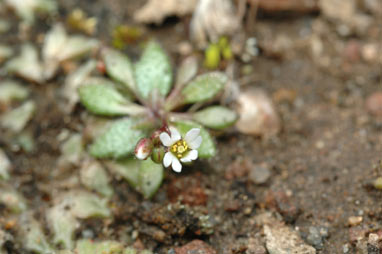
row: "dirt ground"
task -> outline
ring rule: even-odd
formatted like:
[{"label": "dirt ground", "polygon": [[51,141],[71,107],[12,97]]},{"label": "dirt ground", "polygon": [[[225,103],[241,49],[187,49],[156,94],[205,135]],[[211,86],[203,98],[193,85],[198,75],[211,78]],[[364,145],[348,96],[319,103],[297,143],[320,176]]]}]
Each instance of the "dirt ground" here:
[{"label": "dirt ground", "polygon": [[[138,233],[139,244],[158,253],[172,253],[172,248],[183,245],[195,239],[200,239],[214,248],[219,254],[240,253],[263,253],[251,251],[250,241],[264,246],[263,226],[255,221],[264,214],[271,213],[301,235],[302,239],[313,245],[307,238],[311,235],[310,228],[322,228],[328,232],[315,247],[318,253],[326,254],[341,253],[363,253],[354,238],[359,236],[366,241],[370,233],[382,234],[382,192],[372,187],[372,182],[382,174],[382,119],[365,104],[368,97],[382,90],[382,66],[380,60],[381,50],[374,59],[365,59],[363,49],[366,44],[379,44],[379,50],[382,42],[382,11],[366,11],[373,19],[367,30],[343,36],[336,29],[337,23],[327,19],[322,12],[264,12],[260,11],[254,25],[246,34],[250,37],[257,37],[261,54],[245,64],[238,57],[234,60],[236,68],[235,77],[243,88],[253,87],[265,90],[273,99],[282,121],[282,130],[278,135],[271,137],[252,137],[233,130],[217,139],[219,153],[214,159],[197,163],[180,175],[167,170],[165,180],[155,197],[151,201],[145,200],[125,183],[117,179],[112,179],[116,194],[112,199],[114,220],[86,220],[77,232],[78,239],[85,229],[91,229],[98,239],[112,239],[123,240],[122,235],[134,232]],[[80,105],[72,116],[64,115],[55,98],[62,79],[61,75],[45,86],[32,85],[32,97],[36,100],[38,108],[37,115],[27,127],[36,140],[36,150],[30,154],[12,150],[6,137],[0,137],[0,144],[15,166],[12,176],[14,183],[33,208],[42,213],[53,197],[49,191],[50,171],[55,167],[59,152],[59,144],[56,138],[63,128],[75,131],[82,130],[81,118],[85,111]],[[96,36],[106,44],[110,44],[111,28],[117,24],[132,22],[132,14],[142,5],[141,1],[105,0],[84,1],[60,0],[60,15],[53,19],[60,20],[76,6],[100,20]],[[171,18],[162,26],[147,26],[144,36],[157,38],[171,56],[174,66],[183,58],[177,52],[177,45],[188,38],[188,26],[190,17],[180,19]],[[269,169],[271,174],[264,183],[256,184],[251,180],[251,170],[260,164]],[[0,41],[20,45],[20,38],[11,32],[18,28],[16,24]],[[38,32],[45,31],[51,20],[39,21]],[[252,66],[251,74],[241,74],[245,65]],[[349,223],[349,217],[363,217],[361,222]],[[134,44],[129,53],[136,54],[140,48]],[[7,253],[28,253],[16,248]],[[320,43],[321,50],[314,51],[315,43]],[[38,41],[38,34],[31,39]]]}]

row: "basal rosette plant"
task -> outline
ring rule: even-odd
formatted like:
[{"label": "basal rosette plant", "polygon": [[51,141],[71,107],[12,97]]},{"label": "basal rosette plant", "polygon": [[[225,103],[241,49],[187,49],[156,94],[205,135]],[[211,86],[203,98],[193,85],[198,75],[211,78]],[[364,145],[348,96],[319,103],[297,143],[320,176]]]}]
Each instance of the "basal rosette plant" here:
[{"label": "basal rosette plant", "polygon": [[100,159],[113,159],[106,162],[111,171],[116,171],[128,180],[130,184],[147,197],[151,197],[159,187],[163,178],[163,167],[170,167],[177,172],[181,172],[183,166],[199,158],[207,159],[216,155],[217,149],[208,129],[222,130],[234,124],[238,115],[230,109],[219,105],[210,106],[222,91],[228,78],[224,73],[216,72],[205,73],[197,76],[198,68],[196,59],[192,57],[186,59],[179,67],[174,80],[169,58],[157,42],[151,41],[146,46],[140,58],[136,63],[132,63],[127,55],[112,49],[105,48],[101,52],[101,57],[107,74],[112,80],[101,78],[88,78],[78,89],[81,102],[92,114],[109,117],[112,122],[109,128],[93,140],[89,147],[89,153],[93,156]]}]

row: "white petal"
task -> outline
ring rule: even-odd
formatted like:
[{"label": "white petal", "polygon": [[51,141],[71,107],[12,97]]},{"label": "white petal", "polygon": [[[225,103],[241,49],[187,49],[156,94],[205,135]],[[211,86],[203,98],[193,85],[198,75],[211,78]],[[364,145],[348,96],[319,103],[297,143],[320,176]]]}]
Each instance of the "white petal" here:
[{"label": "white petal", "polygon": [[163,164],[165,167],[169,167],[173,161],[174,157],[176,159],[174,155],[170,152],[167,152],[164,157],[163,160]]},{"label": "white petal", "polygon": [[181,162],[190,162],[197,159],[198,155],[198,151],[196,150],[193,150],[189,151],[187,155],[179,160],[181,160]]},{"label": "white petal", "polygon": [[202,138],[203,137],[199,136],[197,138],[192,141],[187,143],[191,149],[198,149],[200,146],[202,142]]},{"label": "white petal", "polygon": [[150,154],[149,152],[145,151],[142,149],[141,149],[135,153],[136,158],[140,160],[144,160],[147,159]]},{"label": "white petal", "polygon": [[182,166],[179,160],[174,156],[173,160],[172,161],[172,167],[174,171],[179,173],[180,171],[181,173]]},{"label": "white petal", "polygon": [[184,138],[187,143],[190,143],[199,136],[200,132],[200,129],[198,128],[194,128],[190,130],[189,130],[185,136],[185,138]]},{"label": "white petal", "polygon": [[169,135],[167,134],[169,133],[163,132],[162,132],[159,137],[163,145],[168,147],[174,144],[176,142],[172,142],[172,141]]},{"label": "white petal", "polygon": [[169,128],[171,135],[171,139],[173,143],[173,144],[181,139],[181,135],[180,134],[176,128],[172,126],[169,127]]}]

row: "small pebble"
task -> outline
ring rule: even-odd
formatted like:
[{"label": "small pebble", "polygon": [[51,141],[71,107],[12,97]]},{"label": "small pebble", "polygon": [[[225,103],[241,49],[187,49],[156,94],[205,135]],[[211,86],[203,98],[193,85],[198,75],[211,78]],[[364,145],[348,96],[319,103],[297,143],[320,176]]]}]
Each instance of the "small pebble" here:
[{"label": "small pebble", "polygon": [[369,233],[368,242],[368,243],[373,245],[377,245],[378,243],[381,239],[377,234],[373,233],[371,233],[370,235]]},{"label": "small pebble", "polygon": [[374,62],[378,60],[378,55],[379,57],[378,50],[378,45],[376,44],[367,44],[365,45],[364,45],[361,51],[362,56],[364,60],[370,62]]},{"label": "small pebble", "polygon": [[284,220],[289,223],[293,223],[296,220],[300,213],[299,205],[296,201],[296,199],[292,198],[293,194],[293,193],[288,190],[284,191],[286,192],[280,191],[275,191],[277,192],[270,191],[266,196],[266,205],[271,208],[275,209],[282,215]]},{"label": "small pebble", "polygon": [[348,244],[344,244],[343,247],[343,253],[346,253],[344,254],[349,253],[349,245]]},{"label": "small pebble", "polygon": [[237,99],[238,105],[238,112],[240,117],[236,124],[237,129],[242,133],[250,135],[259,136],[272,136],[276,134],[280,131],[281,127],[281,122],[276,110],[271,99],[269,97],[264,91],[257,89],[249,89],[241,92]]},{"label": "small pebble", "polygon": [[309,234],[306,239],[308,243],[314,246],[317,250],[321,250],[324,247],[323,242],[324,238],[328,237],[328,229],[324,227],[315,227],[311,226],[310,228],[309,226]]},{"label": "small pebble", "polygon": [[378,116],[382,116],[382,92],[380,91],[378,92],[376,92],[370,95],[366,100],[365,107],[366,105],[366,110],[371,114],[378,117]]},{"label": "small pebble", "polygon": [[273,225],[264,225],[264,231],[266,243],[266,247],[269,253],[270,254],[291,254],[289,253],[298,254],[316,254],[316,250],[311,246],[306,244],[300,237],[298,232],[280,223],[273,223]]},{"label": "small pebble", "polygon": [[180,42],[177,46],[177,51],[182,55],[189,55],[191,54],[193,50],[193,46],[188,42],[186,41],[182,41],[184,42]]},{"label": "small pebble", "polygon": [[363,221],[363,217],[361,216],[352,216],[348,218],[348,223],[350,226],[354,226],[358,225]]},{"label": "small pebble", "polygon": [[244,209],[243,213],[246,215],[248,215],[252,213],[252,209],[249,207],[248,207]]},{"label": "small pebble", "polygon": [[264,164],[253,165],[249,172],[249,178],[253,183],[258,184],[262,184],[267,182],[271,175],[271,172],[267,164],[262,163]]},{"label": "small pebble", "polygon": [[360,46],[359,42],[355,40],[352,40],[348,42],[344,50],[344,57],[350,62],[358,62],[360,58]]},{"label": "small pebble", "polygon": [[181,247],[175,248],[175,253],[178,254],[189,254],[193,253],[198,254],[196,253],[205,254],[216,254],[217,252],[210,246],[204,242],[200,240],[193,240],[193,241]]}]

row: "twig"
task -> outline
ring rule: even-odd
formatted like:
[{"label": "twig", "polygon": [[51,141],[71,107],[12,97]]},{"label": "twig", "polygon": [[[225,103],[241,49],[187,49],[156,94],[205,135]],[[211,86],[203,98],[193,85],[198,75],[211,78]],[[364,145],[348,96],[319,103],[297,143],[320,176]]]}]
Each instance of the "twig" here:
[{"label": "twig", "polygon": [[252,31],[254,27],[256,18],[257,17],[258,5],[259,4],[258,1],[260,0],[250,0],[250,6],[247,23],[246,26],[247,31]]}]

